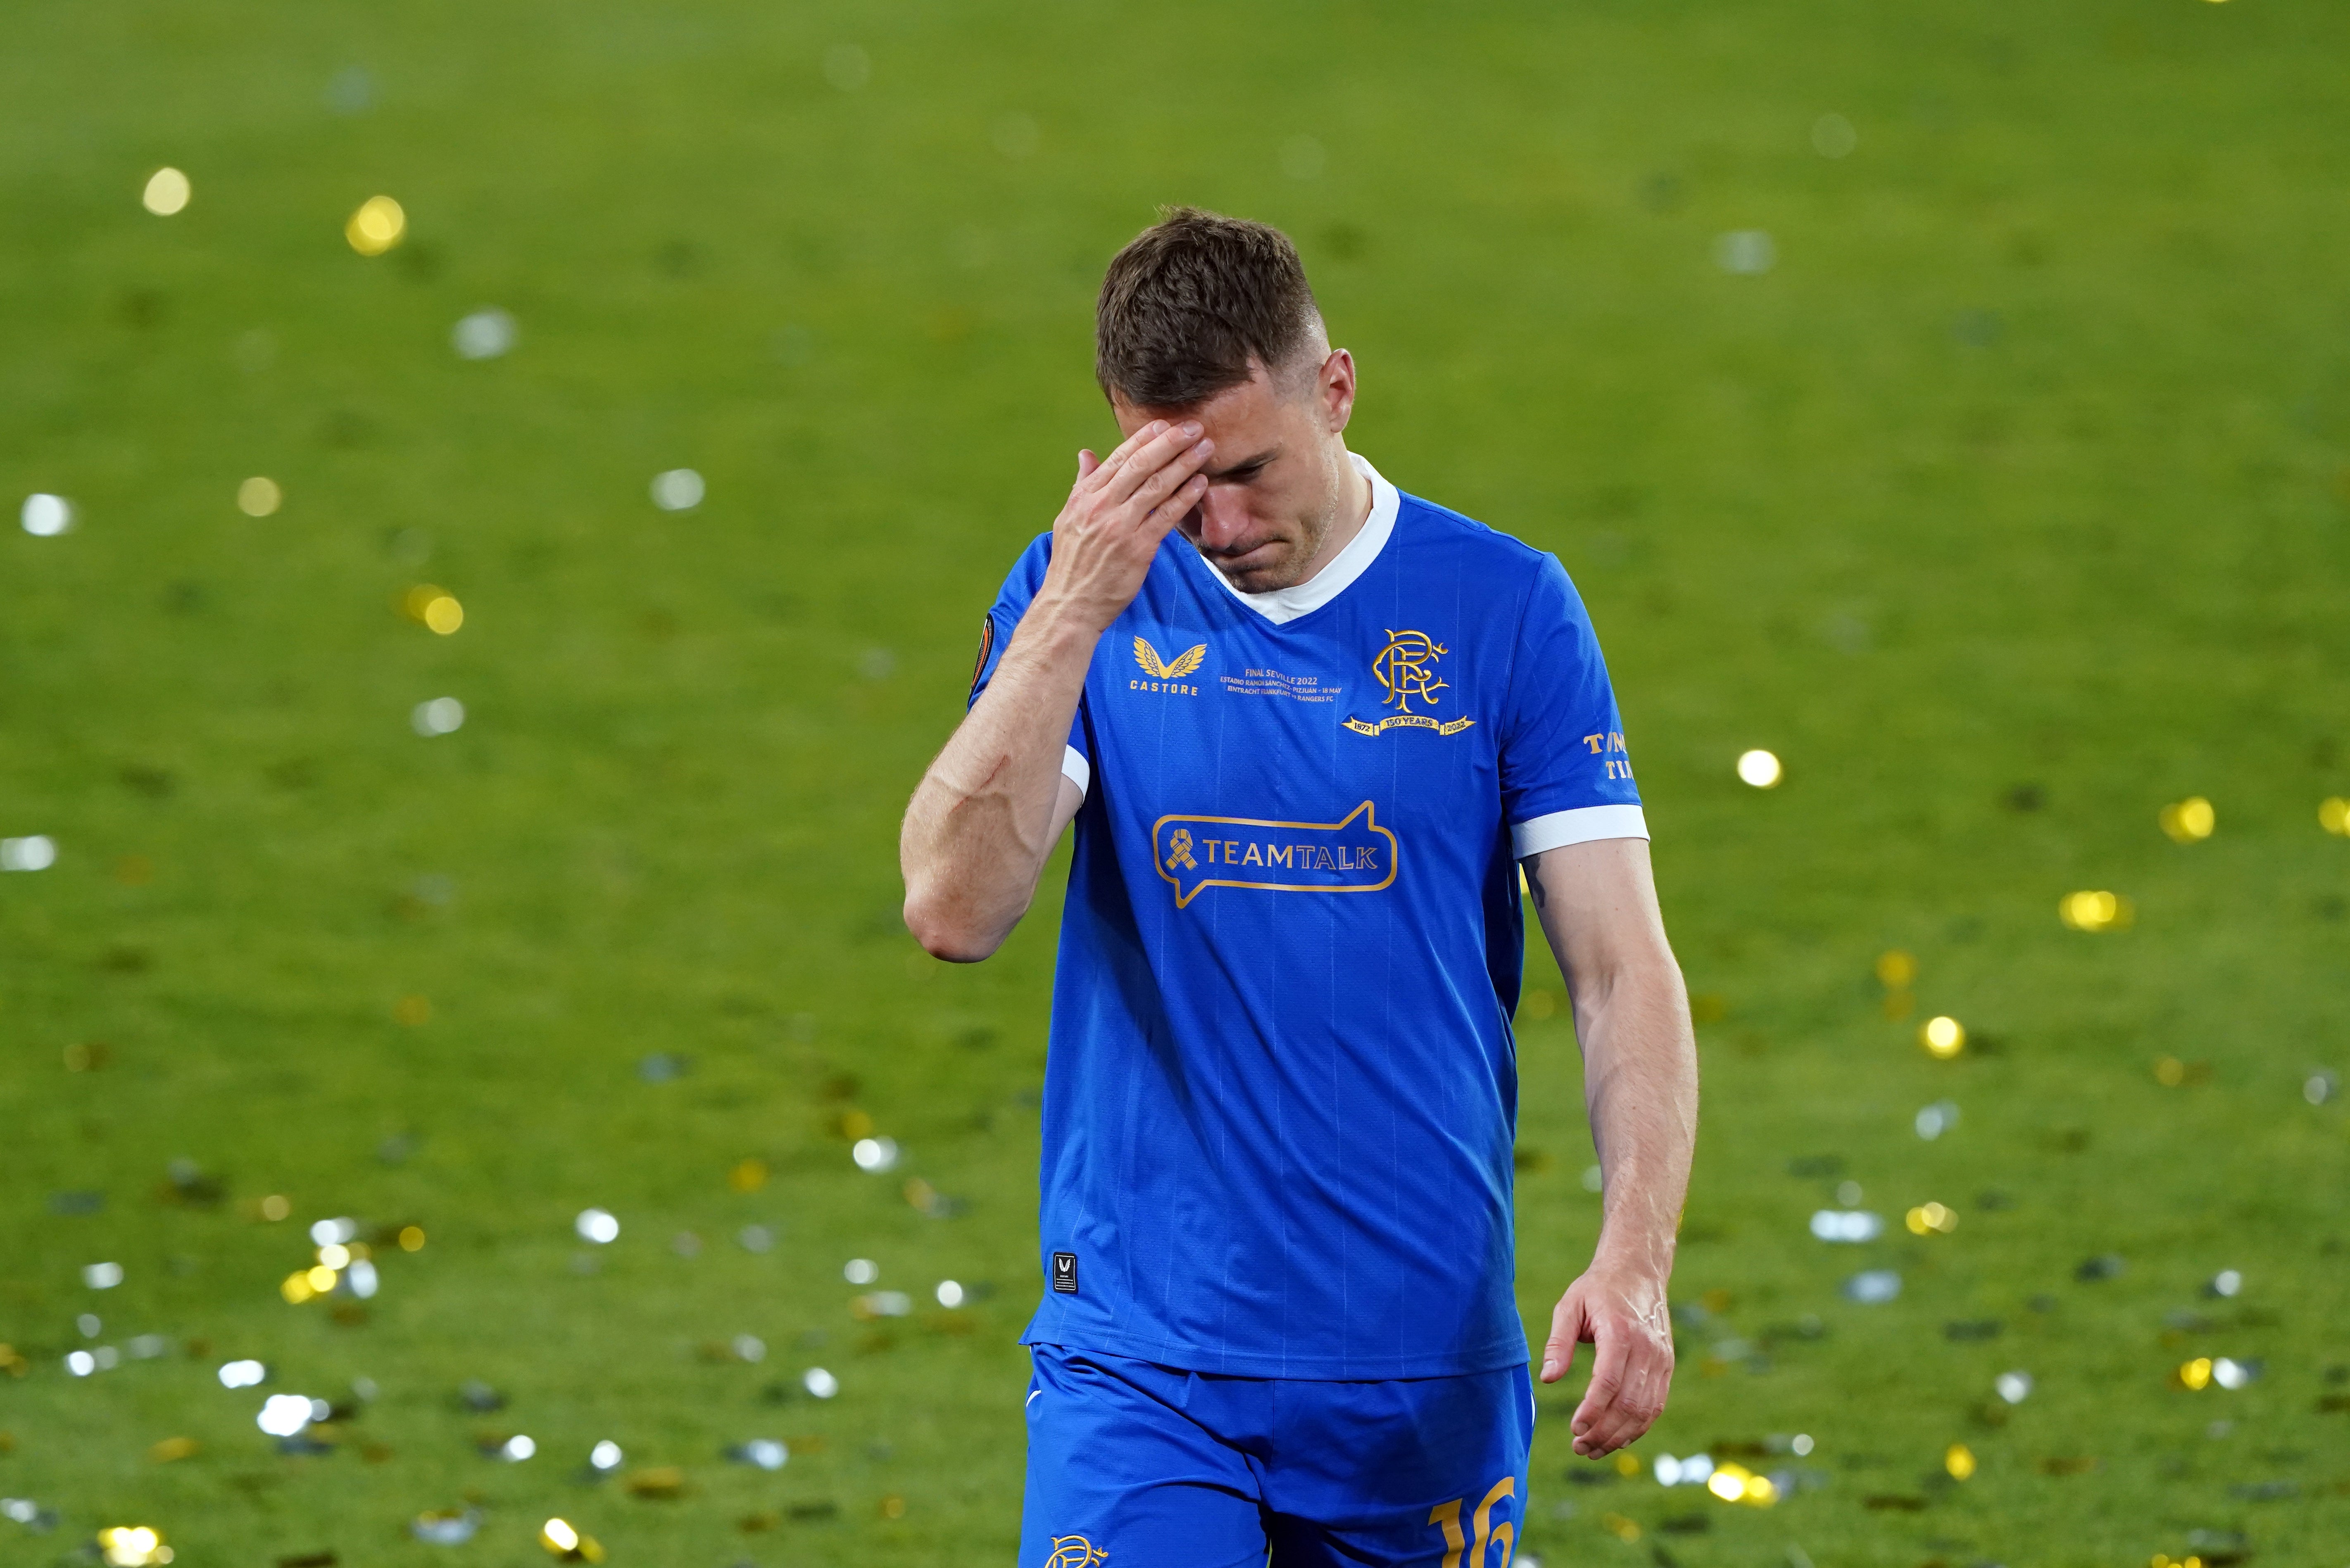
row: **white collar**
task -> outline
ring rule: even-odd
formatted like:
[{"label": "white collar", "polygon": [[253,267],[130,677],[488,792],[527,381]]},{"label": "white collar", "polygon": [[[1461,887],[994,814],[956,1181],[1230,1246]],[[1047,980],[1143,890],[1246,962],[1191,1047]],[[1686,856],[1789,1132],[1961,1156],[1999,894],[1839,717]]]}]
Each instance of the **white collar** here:
[{"label": "white collar", "polygon": [[1305,584],[1258,594],[1239,591],[1206,556],[1201,556],[1215,580],[1242,603],[1275,624],[1285,624],[1326,605],[1357,579],[1379,555],[1392,533],[1399,510],[1399,493],[1357,453],[1347,453],[1357,472],[1370,483],[1373,498],[1369,513],[1358,532],[1334,558]]}]

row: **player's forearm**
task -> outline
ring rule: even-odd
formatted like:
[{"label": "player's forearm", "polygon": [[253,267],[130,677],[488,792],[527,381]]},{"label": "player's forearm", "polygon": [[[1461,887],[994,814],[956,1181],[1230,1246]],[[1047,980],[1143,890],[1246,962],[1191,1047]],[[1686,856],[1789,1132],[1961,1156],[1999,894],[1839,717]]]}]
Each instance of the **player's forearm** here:
[{"label": "player's forearm", "polygon": [[1066,742],[1098,630],[1042,597],[1024,618],[986,690],[927,772],[910,805],[901,829],[900,853],[907,926],[933,955],[956,961],[974,961],[993,954],[1024,914],[1052,845],[1054,815]]},{"label": "player's forearm", "polygon": [[1694,1147],[1699,1087],[1693,1038],[1678,967],[1667,955],[1632,965],[1578,993],[1575,1013],[1586,1064],[1586,1104],[1603,1174],[1604,1220],[1594,1262],[1627,1268],[1662,1281],[1669,1275]]}]

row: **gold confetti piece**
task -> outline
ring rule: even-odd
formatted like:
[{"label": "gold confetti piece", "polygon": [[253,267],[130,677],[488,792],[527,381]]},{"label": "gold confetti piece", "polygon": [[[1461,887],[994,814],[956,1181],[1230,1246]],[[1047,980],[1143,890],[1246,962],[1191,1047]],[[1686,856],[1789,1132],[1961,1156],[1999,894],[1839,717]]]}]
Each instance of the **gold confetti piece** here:
[{"label": "gold confetti piece", "polygon": [[2324,799],[2318,807],[2318,819],[2324,831],[2338,836],[2350,836],[2350,798],[2337,797]]},{"label": "gold confetti piece", "polygon": [[764,1160],[754,1158],[746,1158],[730,1168],[727,1177],[728,1186],[736,1192],[746,1193],[756,1191],[764,1186],[769,1177],[769,1168]]},{"label": "gold confetti piece", "polygon": [[0,1343],[0,1368],[15,1377],[21,1378],[29,1372],[29,1361],[11,1344]]},{"label": "gold confetti piece", "polygon": [[839,1111],[833,1120],[833,1130],[836,1136],[847,1140],[862,1139],[872,1135],[876,1124],[868,1114],[852,1107]]},{"label": "gold confetti piece", "polygon": [[2075,891],[2060,900],[2059,910],[2060,921],[2069,929],[2088,933],[2126,929],[2134,921],[2134,909],[2129,900],[2110,891]]},{"label": "gold confetti piece", "polygon": [[190,1458],[200,1451],[201,1445],[194,1439],[184,1437],[172,1437],[159,1441],[151,1446],[147,1455],[150,1460],[158,1463],[168,1463]]},{"label": "gold confetti piece", "polygon": [[380,255],[399,244],[404,235],[407,222],[400,203],[388,196],[379,195],[369,199],[355,212],[346,225],[346,238],[353,249],[364,256]]},{"label": "gold confetti piece", "polygon": [[290,1201],[283,1195],[272,1194],[263,1198],[259,1204],[259,1212],[262,1219],[271,1222],[282,1221],[290,1214]]},{"label": "gold confetti piece", "polygon": [[460,602],[445,589],[429,583],[416,585],[399,597],[396,605],[402,615],[441,635],[451,635],[463,625],[464,612]]},{"label": "gold confetti piece", "polygon": [[1704,1482],[1708,1490],[1721,1501],[1767,1508],[1779,1500],[1778,1489],[1766,1476],[1759,1475],[1743,1466],[1733,1462],[1725,1462],[1716,1466]]},{"label": "gold confetti piece", "polygon": [[1736,770],[1739,779],[1758,790],[1776,787],[1783,780],[1783,770],[1779,758],[1768,750],[1753,749],[1742,753],[1737,760]]},{"label": "gold confetti piece", "polygon": [[1615,1456],[1614,1466],[1619,1475],[1628,1479],[1637,1477],[1641,1473],[1643,1467],[1639,1459],[1631,1450],[1621,1450]]},{"label": "gold confetti piece", "polygon": [[885,1520],[895,1520],[903,1517],[906,1508],[905,1501],[901,1496],[891,1494],[881,1499],[879,1507],[879,1515]]},{"label": "gold confetti piece", "polygon": [[401,998],[394,1006],[393,1014],[395,1021],[402,1025],[420,1026],[429,1022],[432,1015],[432,1006],[428,999],[421,995],[410,995]]},{"label": "gold confetti piece", "polygon": [[299,1270],[290,1274],[281,1282],[280,1291],[285,1300],[291,1304],[302,1304],[313,1299],[317,1293],[310,1282],[309,1270]]},{"label": "gold confetti piece", "polygon": [[1978,1467],[1977,1459],[1965,1444],[1951,1444],[1944,1457],[1944,1467],[1948,1474],[1956,1480],[1964,1481],[1972,1477]]},{"label": "gold confetti piece", "polygon": [[2163,807],[2158,815],[2158,823],[2163,832],[2176,842],[2183,844],[2197,842],[2210,837],[2216,826],[2216,814],[2211,803],[2202,796],[2193,796]]},{"label": "gold confetti piece", "polygon": [[421,1250],[425,1243],[426,1234],[421,1227],[411,1224],[402,1228],[398,1234],[398,1243],[403,1251],[413,1252]]},{"label": "gold confetti piece", "polygon": [[650,1500],[672,1500],[681,1496],[686,1489],[685,1475],[680,1467],[670,1466],[647,1469],[631,1473],[622,1484],[632,1496]]},{"label": "gold confetti piece", "polygon": [[2189,1391],[2200,1391],[2209,1386],[2212,1379],[2213,1361],[2209,1357],[2197,1357],[2183,1364],[2175,1369],[2171,1376],[2172,1387]]},{"label": "gold confetti piece", "polygon": [[1939,1202],[1929,1202],[1908,1210],[1905,1217],[1905,1224],[1912,1233],[1920,1236],[1937,1233],[1948,1234],[1958,1227],[1959,1218],[1955,1211]]},{"label": "gold confetti piece", "polygon": [[107,1064],[109,1055],[109,1047],[101,1042],[69,1044],[63,1052],[64,1064],[68,1071],[77,1073],[101,1069]]},{"label": "gold confetti piece", "polygon": [[156,170],[143,187],[141,201],[145,209],[155,215],[165,216],[174,215],[185,209],[192,196],[192,185],[188,177],[180,170],[168,166]]},{"label": "gold confetti piece", "polygon": [[2212,1074],[2209,1062],[2185,1063],[2175,1057],[2166,1055],[2158,1059],[2153,1069],[2155,1078],[2162,1086],[2174,1087],[2208,1083]]},{"label": "gold confetti piece", "polygon": [[1637,1542],[1641,1537],[1641,1528],[1631,1520],[1617,1513],[1609,1512],[1603,1515],[1600,1521],[1602,1528],[1626,1543]]},{"label": "gold confetti piece", "polygon": [[1886,950],[1876,961],[1875,973],[1886,989],[1897,991],[1906,989],[1913,984],[1918,972],[1917,958],[1907,950],[1897,949]]},{"label": "gold confetti piece", "polygon": [[98,1531],[97,1541],[104,1562],[111,1568],[147,1568],[151,1565],[171,1563],[174,1555],[172,1549],[163,1542],[161,1533],[151,1526],[112,1526]]},{"label": "gold confetti piece", "polygon": [[258,518],[272,515],[279,509],[283,499],[283,490],[275,481],[265,476],[253,476],[243,481],[237,491],[237,505],[247,515]]},{"label": "gold confetti piece", "polygon": [[1918,1038],[1923,1048],[1937,1058],[1948,1060],[1956,1056],[1964,1049],[1967,1035],[1963,1027],[1956,1019],[1941,1014],[1929,1020],[1920,1027]]},{"label": "gold confetti piece", "polygon": [[539,1534],[540,1543],[559,1561],[598,1563],[604,1560],[604,1550],[594,1538],[583,1534],[562,1518],[549,1518],[543,1525]]}]

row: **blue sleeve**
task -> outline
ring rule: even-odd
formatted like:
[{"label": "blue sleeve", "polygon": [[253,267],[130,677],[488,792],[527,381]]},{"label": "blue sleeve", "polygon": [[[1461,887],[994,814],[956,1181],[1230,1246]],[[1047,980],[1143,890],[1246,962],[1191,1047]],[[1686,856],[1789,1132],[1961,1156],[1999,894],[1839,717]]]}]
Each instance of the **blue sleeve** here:
[{"label": "blue sleeve", "polygon": [[1504,812],[1519,857],[1571,844],[1603,838],[1648,836],[1617,706],[1597,640],[1580,598],[1557,558],[1544,556],[1523,611],[1503,723],[1500,774]]},{"label": "blue sleeve", "polygon": [[[967,709],[975,704],[992,680],[1021,621],[1042,584],[1050,557],[1051,537],[1048,532],[1033,540],[1012,567],[997,597],[983,620],[972,680],[967,698]],[[1086,737],[1084,703],[1082,697],[1067,742],[1069,756],[1065,759],[1064,773],[1086,790],[1090,786],[1091,758]]]}]

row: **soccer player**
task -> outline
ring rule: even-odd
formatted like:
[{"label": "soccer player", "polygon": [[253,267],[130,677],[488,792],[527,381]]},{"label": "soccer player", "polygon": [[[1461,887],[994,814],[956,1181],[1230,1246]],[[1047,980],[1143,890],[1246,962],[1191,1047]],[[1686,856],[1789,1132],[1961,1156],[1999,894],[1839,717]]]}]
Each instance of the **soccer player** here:
[{"label": "soccer player", "polygon": [[1624,730],[1586,613],[1558,560],[1394,486],[1344,444],[1357,383],[1351,354],[1332,348],[1295,247],[1268,226],[1177,208],[1114,258],[1097,301],[1097,374],[1126,440],[1102,460],[1087,451],[1059,517],[1018,559],[983,624],[968,714],[917,788],[901,831],[907,924],[931,954],[961,962],[989,957],[1028,909],[1050,850],[1076,825],[1053,1003],[1043,1122],[1040,1306],[1023,1338],[1032,1355],[1023,1568],[1252,1568],[1346,1563],[1506,1568],[1523,1526],[1534,1397],[1513,1294],[1513,1169],[1523,884],[1570,988],[1606,1196],[1596,1256],[1555,1307],[1539,1376],[1555,1382],[1592,1341],[1594,1376],[1571,1421],[1575,1451],[1598,1457],[1638,1438],[1664,1406],[1673,1357],[1666,1292],[1694,1137],[1697,1070],[1682,981],[1662,929]]}]

